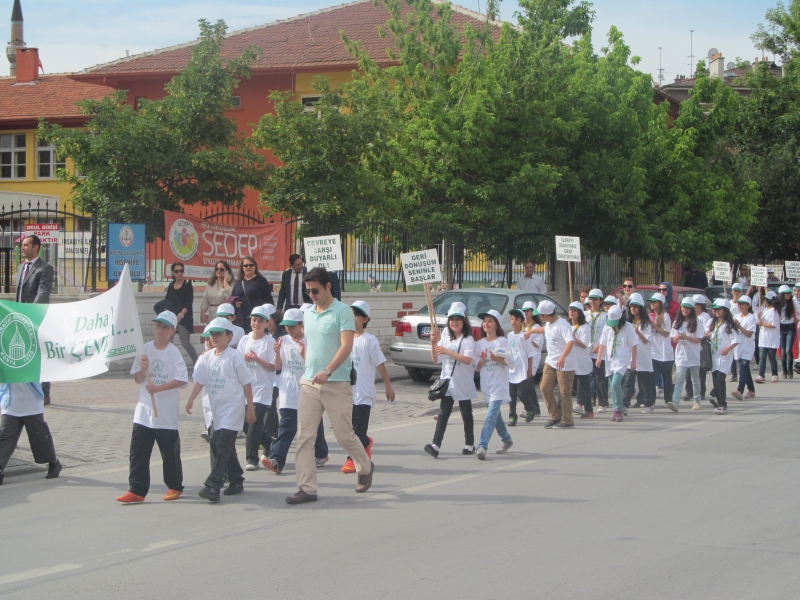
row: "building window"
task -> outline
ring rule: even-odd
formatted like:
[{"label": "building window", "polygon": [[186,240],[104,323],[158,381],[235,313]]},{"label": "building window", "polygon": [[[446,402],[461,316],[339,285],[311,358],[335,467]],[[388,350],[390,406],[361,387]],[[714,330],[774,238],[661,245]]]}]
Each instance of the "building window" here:
[{"label": "building window", "polygon": [[0,178],[5,179],[24,179],[26,176],[26,134],[11,134],[0,136]]},{"label": "building window", "polygon": [[37,141],[37,178],[53,178],[57,177],[57,170],[65,167],[65,161],[61,158],[57,157],[55,148],[42,139],[40,137]]},{"label": "building window", "polygon": [[301,103],[304,108],[304,112],[315,112],[314,105],[318,103],[321,97],[319,96],[306,96],[301,98]]},{"label": "building window", "polygon": [[231,107],[234,109],[238,109],[242,107],[241,100],[241,96],[237,95],[233,95],[232,98]]},{"label": "building window", "polygon": [[89,218],[75,218],[75,225],[76,231],[83,232],[91,232],[92,226],[92,220]]}]

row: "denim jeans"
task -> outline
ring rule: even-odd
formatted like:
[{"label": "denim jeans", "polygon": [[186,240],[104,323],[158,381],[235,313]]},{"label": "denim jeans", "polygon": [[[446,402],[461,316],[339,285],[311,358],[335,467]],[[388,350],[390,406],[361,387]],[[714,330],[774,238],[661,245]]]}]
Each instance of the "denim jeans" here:
[{"label": "denim jeans", "polygon": [[781,357],[782,373],[785,375],[792,370],[793,364],[793,348],[795,336],[795,329],[794,324],[780,324],[780,341]]},{"label": "denim jeans", "polygon": [[751,360],[750,358],[746,359],[738,359],[739,369],[739,376],[738,374],[739,383],[737,388],[740,393],[744,391],[746,386],[749,391],[754,392],[755,390],[750,366]]},{"label": "denim jeans", "polygon": [[512,438],[509,434],[506,424],[500,413],[502,401],[492,401],[488,403],[488,410],[480,436],[478,448],[488,449],[488,444],[495,429],[503,442],[511,442]]},{"label": "denim jeans", "polygon": [[[285,465],[289,450],[291,444],[297,434],[298,422],[297,409],[284,408],[279,410],[280,415],[279,430],[276,440],[272,443],[269,454],[269,457],[276,460],[278,468],[282,470]],[[328,449],[324,434],[322,420],[320,420],[315,445],[315,458],[325,458],[328,454]]]},{"label": "denim jeans", "polygon": [[759,376],[763,378],[765,375],[767,357],[769,359],[772,375],[776,377],[778,373],[776,355],[776,348],[767,348],[761,347],[759,350]]},{"label": "denim jeans", "polygon": [[622,384],[624,377],[624,373],[613,373],[612,376],[608,377],[609,387],[610,392],[613,399],[613,405],[614,411],[622,412],[624,405]]},{"label": "denim jeans", "polygon": [[700,366],[692,367],[677,367],[676,372],[676,379],[672,401],[677,407],[680,403],[681,395],[688,373],[693,383],[692,388],[694,401],[699,404],[701,399],[700,392],[701,388],[700,381]]}]

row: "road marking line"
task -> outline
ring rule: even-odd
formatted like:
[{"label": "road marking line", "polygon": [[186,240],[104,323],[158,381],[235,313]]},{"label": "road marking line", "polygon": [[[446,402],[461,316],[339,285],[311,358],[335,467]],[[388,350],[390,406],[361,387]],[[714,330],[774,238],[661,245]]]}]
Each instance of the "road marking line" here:
[{"label": "road marking line", "polygon": [[142,549],[142,552],[159,549],[179,544],[184,543],[183,541],[179,540],[171,539],[173,540],[166,540],[149,544],[146,548]]},{"label": "road marking line", "polygon": [[3,576],[0,576],[0,585],[18,582],[25,580],[54,574],[76,569],[84,567],[83,565],[70,563],[66,563],[55,566],[39,568]]}]

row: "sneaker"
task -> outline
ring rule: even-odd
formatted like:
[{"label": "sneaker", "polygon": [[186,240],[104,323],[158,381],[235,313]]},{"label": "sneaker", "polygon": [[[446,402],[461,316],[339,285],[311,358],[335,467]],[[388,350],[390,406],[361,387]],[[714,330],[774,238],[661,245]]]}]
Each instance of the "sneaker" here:
[{"label": "sneaker", "polygon": [[559,424],[561,421],[560,419],[556,420],[552,419],[549,419],[545,424],[543,427],[547,429],[551,429],[555,426]]},{"label": "sneaker", "polygon": [[644,407],[642,411],[642,414],[649,414],[654,412],[654,408],[652,407]]},{"label": "sneaker", "polygon": [[699,402],[694,402],[692,409],[693,410],[701,410],[702,406]]},{"label": "sneaker", "polygon": [[256,471],[260,468],[258,462],[252,463],[247,462],[249,463],[245,466],[245,471]]},{"label": "sneaker", "polygon": [[475,453],[476,449],[474,445],[472,446],[465,446],[462,450],[462,455],[470,455]]},{"label": "sneaker", "polygon": [[266,456],[262,456],[261,460],[261,464],[270,472],[274,474],[281,474],[281,469],[277,465],[277,461]]},{"label": "sneaker", "polygon": [[163,500],[165,501],[169,501],[176,500],[182,495],[182,491],[175,490],[171,489],[169,489],[167,493],[164,495]]},{"label": "sneaker", "polygon": [[476,456],[478,460],[485,460],[487,452],[487,448],[479,447],[476,452]]},{"label": "sneaker", "polygon": [[208,486],[205,486],[199,493],[200,497],[213,502],[220,502],[220,496],[219,492]]},{"label": "sneaker", "polygon": [[727,410],[726,407],[718,407],[714,410],[714,414],[726,414]]},{"label": "sneaker", "polygon": [[367,455],[370,459],[372,458],[371,451],[374,443],[374,439],[368,436],[369,443],[368,444],[365,448]]},{"label": "sneaker", "polygon": [[594,418],[594,413],[592,412],[587,412],[578,417],[581,419],[590,419]]},{"label": "sneaker", "polygon": [[610,420],[613,422],[622,422],[623,419],[621,411],[614,410],[613,414]]},{"label": "sneaker", "polygon": [[573,429],[575,424],[571,423],[560,422],[559,424],[554,427],[554,428],[561,429]]},{"label": "sneaker", "polygon": [[242,431],[239,431],[237,434],[237,439],[244,439],[246,438],[246,434]]},{"label": "sneaker", "polygon": [[237,483],[231,483],[222,493],[228,496],[240,494],[244,491],[243,482]]},{"label": "sneaker", "polygon": [[295,505],[311,502],[316,502],[319,496],[315,495],[309,494],[301,489],[293,495],[285,498],[285,503]]},{"label": "sneaker", "polygon": [[511,427],[516,426],[518,420],[518,416],[516,415],[510,415],[508,421],[508,426]]},{"label": "sneaker", "polygon": [[777,383],[778,382],[778,378],[777,375],[773,375],[771,378],[771,382],[773,383]]},{"label": "sneaker", "polygon": [[760,384],[765,383],[765,378],[759,375],[754,380],[755,383],[759,383]]},{"label": "sneaker", "polygon": [[756,395],[754,391],[748,391],[745,396],[746,399],[750,399],[755,397]]},{"label": "sneaker", "polygon": [[[782,379],[787,379],[788,377],[788,376],[786,372],[785,371],[782,375]],[[775,379],[774,376],[773,379]]]},{"label": "sneaker", "polygon": [[712,396],[708,398],[709,403],[715,408],[719,407],[719,404],[717,400]]},{"label": "sneaker", "polygon": [[63,466],[57,459],[55,462],[49,464],[49,468],[47,473],[44,479],[52,479],[57,478],[62,470]]},{"label": "sneaker", "polygon": [[358,475],[357,485],[355,489],[356,493],[364,493],[371,487],[373,479],[374,468],[374,464],[375,463],[371,462],[371,467],[369,473],[365,475]]},{"label": "sneaker", "polygon": [[729,380],[729,382],[738,382],[738,379],[737,375],[732,375]]},{"label": "sneaker", "polygon": [[145,497],[137,495],[129,491],[124,494],[116,498],[116,501],[127,504],[132,503],[139,503],[145,501]]},{"label": "sneaker", "polygon": [[603,413],[607,411],[607,407],[603,406],[598,406],[596,412],[601,413]]},{"label": "sneaker", "polygon": [[356,468],[354,462],[349,456],[346,461],[346,462],[341,469],[342,474],[343,473],[352,473],[356,472]]},{"label": "sneaker", "polygon": [[743,401],[743,397],[742,393],[737,390],[734,390],[731,395],[737,400],[739,401]]},{"label": "sneaker", "polygon": [[664,392],[663,388],[657,388],[657,398],[659,398],[663,397],[664,393]]},{"label": "sneaker", "polygon": [[672,402],[667,402],[666,404],[667,408],[673,412],[677,413],[679,410],[677,405],[676,405]]},{"label": "sneaker", "polygon": [[424,451],[432,456],[432,457],[437,458],[439,455],[439,449],[435,447],[431,444],[426,444],[424,447]]},{"label": "sneaker", "polygon": [[329,461],[329,457],[327,456],[323,458],[315,458],[315,462],[317,470],[318,469],[323,468],[328,461]]},{"label": "sneaker", "polygon": [[635,409],[644,407],[644,404],[640,403],[637,400],[637,402],[631,405],[630,408]]},{"label": "sneaker", "polygon": [[628,415],[628,407],[625,407],[624,405],[622,412],[623,415],[626,416]]},{"label": "sneaker", "polygon": [[580,415],[584,413],[584,409],[583,406],[577,404],[573,406],[573,413],[576,414]]},{"label": "sneaker", "polygon": [[528,423],[532,422],[534,420],[536,413],[535,411],[526,411],[525,418],[525,422]]},{"label": "sneaker", "polygon": [[537,406],[534,411],[535,412],[535,416],[540,416],[541,414],[541,409]]},{"label": "sneaker", "polygon": [[510,442],[503,442],[497,447],[496,452],[498,454],[503,454],[507,453],[509,449],[513,446],[513,441],[508,441]]},{"label": "sneaker", "polygon": [[797,360],[794,364],[793,370],[798,374],[800,374],[800,362],[797,362]]},{"label": "sneaker", "polygon": [[208,433],[205,431],[200,434],[200,437],[207,442],[211,441],[210,440]]}]

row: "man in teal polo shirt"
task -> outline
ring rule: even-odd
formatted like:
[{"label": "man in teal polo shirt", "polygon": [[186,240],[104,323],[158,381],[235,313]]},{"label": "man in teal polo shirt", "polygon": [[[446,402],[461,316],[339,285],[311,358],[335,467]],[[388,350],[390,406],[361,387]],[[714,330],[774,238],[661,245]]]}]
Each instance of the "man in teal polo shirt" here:
[{"label": "man in teal polo shirt", "polygon": [[358,475],[356,493],[364,493],[371,486],[374,467],[363,446],[354,433],[352,425],[353,398],[350,380],[351,362],[350,358],[355,332],[354,316],[351,308],[333,297],[329,274],[324,268],[314,268],[304,277],[304,284],[315,306],[307,310],[304,317],[304,326],[307,343],[305,371],[300,381],[297,445],[295,464],[297,473],[298,493],[285,499],[288,504],[299,504],[316,501],[318,489],[314,450],[317,431],[323,412],[327,412],[338,442],[354,461]]}]

